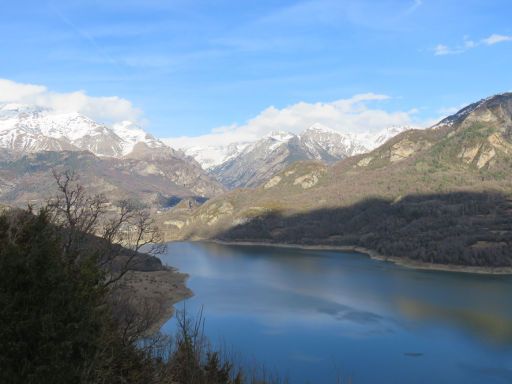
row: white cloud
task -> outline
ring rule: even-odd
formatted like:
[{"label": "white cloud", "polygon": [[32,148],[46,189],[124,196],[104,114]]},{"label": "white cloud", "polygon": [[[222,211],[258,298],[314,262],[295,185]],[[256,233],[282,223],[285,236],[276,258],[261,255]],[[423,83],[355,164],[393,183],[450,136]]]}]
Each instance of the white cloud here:
[{"label": "white cloud", "polygon": [[17,83],[6,79],[0,79],[0,102],[8,102],[17,101],[33,95],[42,93],[46,91],[46,87],[38,85],[26,84]]},{"label": "white cloud", "polygon": [[278,130],[299,133],[314,124],[318,123],[343,133],[373,133],[394,125],[412,125],[416,110],[391,112],[381,109],[368,107],[370,102],[387,100],[390,96],[372,93],[358,94],[348,99],[343,99],[326,103],[310,103],[302,102],[280,109],[270,106],[241,126],[236,124],[213,129],[210,134],[194,137],[179,137],[164,139],[168,144],[176,148],[188,148],[194,146],[208,146],[225,145],[229,143],[240,141],[254,141],[265,135]]},{"label": "white cloud", "polygon": [[439,44],[434,48],[434,52],[436,56],[454,54],[460,53],[464,52],[461,50],[451,49],[451,48],[443,44]]},{"label": "white cloud", "polygon": [[508,35],[493,34],[485,38],[483,38],[478,41],[471,40],[465,37],[463,43],[453,47],[450,47],[444,44],[438,44],[433,50],[436,56],[446,55],[457,54],[463,53],[469,50],[477,47],[483,45],[489,46],[504,42],[512,41],[512,36]]},{"label": "white cloud", "polygon": [[486,45],[493,45],[499,43],[508,41],[512,41],[512,36],[503,35],[497,34],[493,34],[488,37],[482,40]]},{"label": "white cloud", "polygon": [[45,86],[20,83],[5,79],[0,79],[0,102],[18,103],[34,105],[54,110],[58,112],[79,112],[93,119],[103,123],[110,124],[124,120],[139,121],[141,117],[142,113],[139,109],[135,108],[130,101],[116,96],[106,97],[95,97],[87,95],[84,91],[78,91],[67,93],[50,92]]}]

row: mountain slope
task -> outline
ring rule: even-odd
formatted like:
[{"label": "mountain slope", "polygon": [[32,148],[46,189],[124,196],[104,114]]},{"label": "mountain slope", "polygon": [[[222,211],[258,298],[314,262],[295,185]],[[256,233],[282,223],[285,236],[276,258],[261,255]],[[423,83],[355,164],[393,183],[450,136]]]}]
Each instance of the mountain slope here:
[{"label": "mountain slope", "polygon": [[166,207],[173,201],[178,201],[184,198],[203,197],[212,197],[224,191],[221,185],[211,180],[198,166],[174,157],[171,153],[165,154],[161,153],[159,158],[100,158],[87,151],[48,151],[33,153],[21,156],[0,150],[4,154],[0,158],[0,201],[10,205],[26,206],[27,203],[35,204],[45,201],[55,194],[55,181],[52,175],[53,169],[58,172],[70,169],[78,173],[82,183],[93,193],[103,193],[111,202],[127,198],[139,200],[154,207]]},{"label": "mountain slope", "polygon": [[35,152],[47,150],[87,150],[98,156],[113,157],[121,157],[130,153],[135,145],[141,142],[152,148],[165,148],[165,144],[156,139],[131,122],[123,122],[115,125],[111,128],[98,123],[80,113],[60,113],[47,109],[28,105],[12,104],[2,104],[0,108],[0,147],[21,153]]},{"label": "mountain slope", "polygon": [[295,161],[313,159],[331,163],[351,155],[368,151],[365,147],[360,144],[355,136],[341,134],[317,124],[309,128],[299,135],[286,132],[275,132],[246,147],[237,155],[232,157],[223,163],[210,169],[210,173],[216,177],[221,183],[229,188],[246,187],[255,187],[282,170]]},{"label": "mountain slope", "polygon": [[[182,211],[178,219],[186,223],[175,235],[186,238],[222,238],[232,240],[253,240],[341,245],[361,245],[399,257],[416,254],[411,249],[425,249],[426,243],[431,246],[433,254],[419,253],[415,256],[421,261],[458,263],[476,265],[482,260],[484,264],[494,260],[496,265],[512,265],[512,208],[510,204],[512,185],[512,93],[507,93],[483,100],[442,121],[430,129],[404,131],[369,153],[347,158],[331,166],[309,161],[295,163],[268,180],[255,190],[237,190],[223,195],[192,211],[186,217]],[[360,232],[353,218],[371,223]],[[408,228],[408,235],[397,236],[398,229],[402,230],[404,225]],[[480,223],[478,232],[471,232],[471,223]],[[460,257],[456,260],[446,260],[446,253]],[[435,229],[451,224],[444,232],[438,233]],[[354,226],[342,225],[350,217]],[[442,247],[453,245],[451,252]],[[396,241],[391,246],[385,239]]]},{"label": "mountain slope", "polygon": [[29,105],[3,104],[0,108],[0,201],[10,204],[24,204],[44,200],[51,196],[54,187],[51,172],[53,168],[61,170],[68,168],[76,170],[95,190],[107,194],[112,200],[130,196],[158,206],[166,206],[170,200],[197,196],[201,201],[224,192],[224,187],[206,173],[196,161],[167,146],[132,123],[127,121],[108,127],[78,113],[62,113]]},{"label": "mountain slope", "polygon": [[194,158],[211,174],[224,185],[231,189],[242,187],[247,188],[259,186],[267,179],[281,171],[294,162],[300,160],[317,160],[330,164],[347,157],[357,154],[364,153],[380,145],[392,137],[407,129],[407,127],[390,127],[377,133],[351,134],[344,134],[319,124],[315,124],[297,135],[289,132],[274,132],[255,142],[247,142],[233,143],[223,146],[194,146],[182,149],[185,154]]},{"label": "mountain slope", "polygon": [[409,131],[398,135],[363,159],[359,165],[372,168],[380,167],[409,158],[414,158],[418,167],[438,169],[463,169],[471,171],[480,170],[484,173],[496,174],[507,170],[512,152],[511,142],[512,132],[512,93],[504,93],[479,101],[444,119],[429,130],[419,131]]}]

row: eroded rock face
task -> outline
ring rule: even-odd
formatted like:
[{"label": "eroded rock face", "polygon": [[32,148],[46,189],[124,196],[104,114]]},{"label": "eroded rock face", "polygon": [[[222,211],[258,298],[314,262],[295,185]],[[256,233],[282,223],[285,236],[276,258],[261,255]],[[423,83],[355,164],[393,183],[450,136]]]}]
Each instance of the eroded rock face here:
[{"label": "eroded rock face", "polygon": [[264,189],[269,189],[279,184],[282,179],[280,176],[276,176],[272,178],[264,185]]},{"label": "eroded rock face", "polygon": [[498,153],[501,152],[506,155],[512,154],[512,144],[505,139],[500,133],[494,133],[488,137],[486,141],[462,149],[458,156],[465,164],[473,164],[476,160],[476,167],[479,169],[492,164],[493,159],[495,159]]},{"label": "eroded rock face", "polygon": [[472,163],[477,156],[480,150],[481,146],[481,144],[477,144],[477,145],[471,147],[463,148],[461,152],[459,153],[458,157],[462,159],[462,161],[468,164]]},{"label": "eroded rock face", "polygon": [[505,139],[502,135],[498,133],[495,133],[488,137],[488,142],[495,148],[503,152],[508,155],[512,153],[512,144]]},{"label": "eroded rock face", "polygon": [[304,189],[308,189],[312,187],[317,184],[319,180],[319,176],[315,173],[310,173],[312,174],[307,174],[302,176],[295,179],[293,185],[299,185]]},{"label": "eroded rock face", "polygon": [[496,155],[496,151],[491,147],[487,148],[481,152],[479,158],[477,162],[477,167],[480,169],[487,165]]},{"label": "eroded rock face", "polygon": [[424,147],[419,143],[411,141],[408,139],[404,139],[391,147],[391,153],[389,159],[392,163],[402,160],[406,159]]},{"label": "eroded rock face", "polygon": [[373,159],[373,158],[371,155],[360,160],[357,164],[357,166],[362,167],[366,167],[370,164]]}]

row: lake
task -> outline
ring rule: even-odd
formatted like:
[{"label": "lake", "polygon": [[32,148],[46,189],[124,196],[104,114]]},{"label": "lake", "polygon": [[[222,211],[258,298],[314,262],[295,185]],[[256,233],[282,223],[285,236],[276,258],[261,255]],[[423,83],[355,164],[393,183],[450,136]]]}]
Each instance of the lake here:
[{"label": "lake", "polygon": [[[487,383],[512,383],[512,277],[415,270],[372,259],[362,254],[259,246],[226,245],[195,243],[170,243],[166,254],[161,256],[162,261],[190,275],[188,285],[196,295],[186,301],[186,311],[195,314],[203,307],[206,334],[214,344],[227,346],[241,355],[244,361],[254,361],[289,378],[291,383],[335,383],[339,377],[354,384],[381,383]],[[172,318],[162,328],[163,333],[174,333],[175,322]],[[184,303],[178,303],[175,308],[182,309]]]}]

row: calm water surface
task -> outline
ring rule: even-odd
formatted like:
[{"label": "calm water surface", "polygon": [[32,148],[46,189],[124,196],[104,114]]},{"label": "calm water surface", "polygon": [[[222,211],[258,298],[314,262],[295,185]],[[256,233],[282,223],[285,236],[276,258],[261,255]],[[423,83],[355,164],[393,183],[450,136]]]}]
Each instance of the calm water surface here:
[{"label": "calm water surface", "polygon": [[[229,346],[247,361],[257,361],[289,378],[292,383],[335,383],[338,376],[355,384],[378,383],[512,383],[512,277],[411,270],[388,263],[372,260],[361,254],[255,246],[229,246],[206,243],[170,243],[166,255],[160,256],[163,262],[189,274],[188,285],[196,295],[186,301],[187,312],[196,313],[203,305],[207,334],[213,342]],[[172,318],[161,330],[167,333],[174,332],[175,323]]]}]

